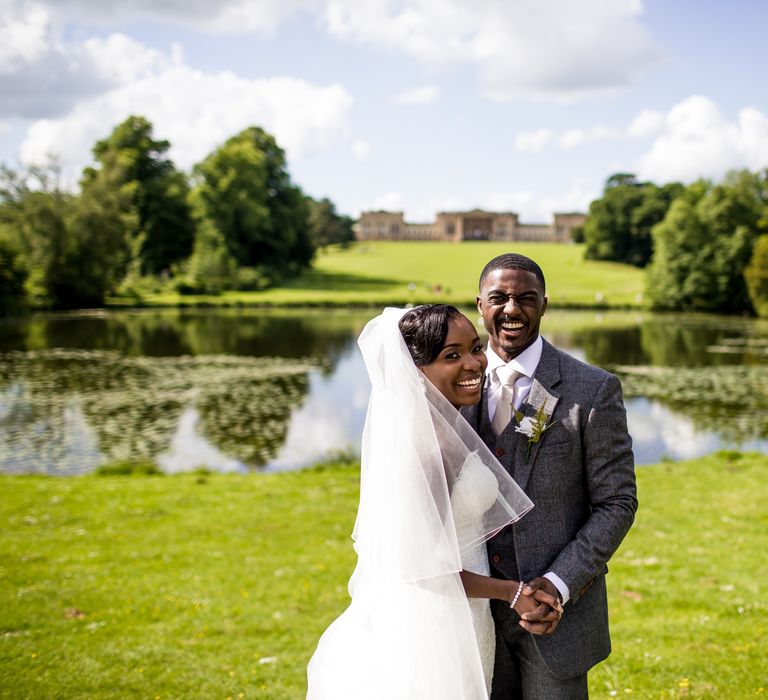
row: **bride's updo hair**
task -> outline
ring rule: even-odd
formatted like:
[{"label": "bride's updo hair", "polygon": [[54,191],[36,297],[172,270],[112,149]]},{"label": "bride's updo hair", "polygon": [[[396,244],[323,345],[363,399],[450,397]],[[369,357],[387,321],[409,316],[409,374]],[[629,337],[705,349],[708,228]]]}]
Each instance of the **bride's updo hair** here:
[{"label": "bride's updo hair", "polygon": [[424,304],[416,307],[407,312],[399,321],[399,328],[414,363],[418,367],[427,365],[434,361],[444,346],[448,332],[449,320],[459,318],[465,318],[461,312],[453,306],[444,304]]}]

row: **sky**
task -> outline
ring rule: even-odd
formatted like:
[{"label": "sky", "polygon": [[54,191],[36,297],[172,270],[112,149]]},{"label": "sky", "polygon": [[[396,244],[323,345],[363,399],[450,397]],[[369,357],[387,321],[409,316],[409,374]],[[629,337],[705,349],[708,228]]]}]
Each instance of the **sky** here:
[{"label": "sky", "polygon": [[16,169],[57,156],[74,188],[82,168],[92,162],[91,147],[132,113],[151,120],[155,137],[171,142],[169,155],[186,172],[224,141],[250,125],[262,126],[284,147],[292,180],[314,198],[330,197],[340,212],[354,216],[368,209],[403,210],[408,221],[431,222],[437,211],[478,208],[517,212],[525,223],[548,223],[554,211],[586,211],[611,173],[628,172],[658,183],[722,177],[730,168],[768,168],[767,3],[743,0],[337,0],[0,0],[0,162]]}]

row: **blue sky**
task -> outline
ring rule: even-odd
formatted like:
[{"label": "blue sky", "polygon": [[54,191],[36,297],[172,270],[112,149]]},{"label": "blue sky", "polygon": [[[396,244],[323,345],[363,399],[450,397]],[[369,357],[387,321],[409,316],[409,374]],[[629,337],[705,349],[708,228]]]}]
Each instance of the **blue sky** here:
[{"label": "blue sky", "polygon": [[309,195],[334,199],[340,211],[354,215],[368,208],[403,209],[410,220],[429,221],[438,210],[478,207],[519,212],[525,222],[546,222],[554,211],[585,210],[612,172],[633,172],[657,182],[721,177],[731,167],[768,167],[768,89],[765,78],[768,5],[758,2],[627,0],[325,0],[67,0],[0,0],[0,160],[12,166],[41,161],[51,152],[59,155],[71,182],[90,160],[90,147],[129,114],[143,114],[153,122],[156,136],[170,140],[176,165],[187,170],[228,137],[255,123],[273,133],[287,152],[291,176]]}]

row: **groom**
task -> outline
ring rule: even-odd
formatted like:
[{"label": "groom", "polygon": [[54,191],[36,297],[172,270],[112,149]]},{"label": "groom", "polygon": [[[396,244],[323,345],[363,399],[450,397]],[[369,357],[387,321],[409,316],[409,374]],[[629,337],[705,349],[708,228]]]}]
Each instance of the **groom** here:
[{"label": "groom", "polygon": [[498,635],[491,700],[574,700],[588,697],[587,671],[610,654],[605,566],[631,526],[637,506],[633,456],[619,380],[607,372],[581,362],[553,347],[539,336],[539,325],[547,305],[544,274],[534,261],[522,255],[505,254],[491,260],[481,273],[477,306],[489,335],[488,364],[481,403],[461,410],[463,414],[534,503],[534,509],[518,523],[503,530],[487,544],[492,576],[528,582],[524,594],[532,595],[540,588],[562,600],[564,610],[559,623],[523,620],[503,601],[490,601]]}]

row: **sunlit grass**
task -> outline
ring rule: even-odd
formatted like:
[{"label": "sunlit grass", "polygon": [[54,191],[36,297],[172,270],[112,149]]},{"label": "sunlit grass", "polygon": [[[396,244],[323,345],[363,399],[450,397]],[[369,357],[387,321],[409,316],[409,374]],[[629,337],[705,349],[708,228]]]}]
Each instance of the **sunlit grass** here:
[{"label": "sunlit grass", "polygon": [[[146,305],[251,305],[380,305],[444,301],[456,304],[473,304],[477,291],[478,276],[485,264],[498,254],[513,251],[528,255],[539,263],[547,276],[550,304],[563,307],[641,307],[645,272],[629,265],[584,260],[584,245],[540,243],[511,244],[484,242],[447,243],[441,242],[373,242],[355,244],[346,249],[334,248],[319,252],[313,268],[285,285],[260,292],[226,292],[218,296],[202,295],[152,294],[143,299]],[[136,300],[125,298],[112,298],[110,305],[134,305]]]},{"label": "sunlit grass", "polygon": [[[347,605],[346,583],[355,561],[349,537],[355,516],[359,473],[354,465],[337,464],[325,469],[275,475],[90,476],[70,478],[0,476],[0,697],[60,698],[303,698],[305,691],[305,666],[323,629]],[[680,697],[743,698],[764,695],[768,686],[768,509],[768,456],[723,454],[683,463],[668,463],[638,469],[640,508],[635,526],[611,563],[610,588],[613,655],[590,674],[591,697],[676,698]]]}]

